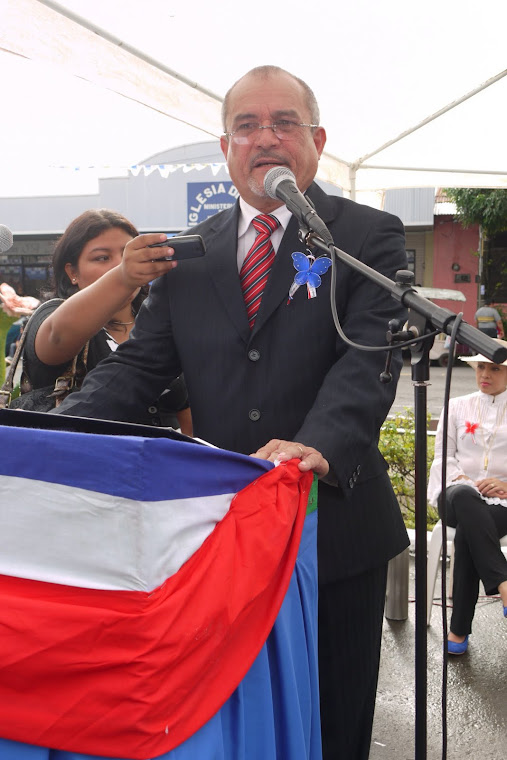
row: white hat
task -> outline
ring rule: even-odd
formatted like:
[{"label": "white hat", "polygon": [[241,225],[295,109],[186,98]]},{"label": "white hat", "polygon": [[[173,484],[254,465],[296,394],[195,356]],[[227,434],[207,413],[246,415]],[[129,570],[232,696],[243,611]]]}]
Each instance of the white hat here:
[{"label": "white hat", "polygon": [[[474,365],[479,362],[494,363],[490,359],[480,354],[472,356],[460,356],[459,359],[473,366]],[[502,346],[507,349],[507,341],[498,338],[494,338],[494,340]],[[507,366],[507,360],[500,365],[501,366]]]}]

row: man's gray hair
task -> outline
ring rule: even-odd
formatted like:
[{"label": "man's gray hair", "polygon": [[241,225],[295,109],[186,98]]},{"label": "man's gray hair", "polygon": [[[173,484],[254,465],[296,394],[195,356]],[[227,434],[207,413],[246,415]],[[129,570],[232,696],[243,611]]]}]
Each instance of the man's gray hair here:
[{"label": "man's gray hair", "polygon": [[254,76],[267,78],[272,75],[276,75],[282,73],[288,75],[303,88],[306,104],[310,113],[311,123],[318,125],[320,122],[320,116],[319,107],[315,96],[312,90],[303,80],[278,66],[270,65],[264,65],[253,68],[244,75],[231,86],[225,95],[222,106],[222,123],[224,132],[228,130],[226,122],[230,96],[236,85],[246,77],[250,76]]}]

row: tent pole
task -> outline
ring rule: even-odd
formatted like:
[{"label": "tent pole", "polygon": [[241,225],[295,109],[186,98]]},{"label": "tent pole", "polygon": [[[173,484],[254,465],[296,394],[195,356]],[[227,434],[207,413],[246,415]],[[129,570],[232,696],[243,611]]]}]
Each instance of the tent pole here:
[{"label": "tent pole", "polygon": [[350,199],[354,201],[356,200],[356,166],[352,165],[349,169],[350,193]]}]

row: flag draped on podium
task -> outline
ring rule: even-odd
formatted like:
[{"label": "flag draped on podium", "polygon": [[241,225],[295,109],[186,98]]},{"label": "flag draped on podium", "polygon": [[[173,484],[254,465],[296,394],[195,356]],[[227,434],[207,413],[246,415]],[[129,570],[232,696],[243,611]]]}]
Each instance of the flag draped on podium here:
[{"label": "flag draped on podium", "polygon": [[92,757],[187,760],[278,758],[318,760],[321,754],[316,655],[316,513],[306,515],[313,475],[300,472],[295,461],[274,468],[270,463],[205,446],[165,439],[0,427],[0,758],[37,760]]}]

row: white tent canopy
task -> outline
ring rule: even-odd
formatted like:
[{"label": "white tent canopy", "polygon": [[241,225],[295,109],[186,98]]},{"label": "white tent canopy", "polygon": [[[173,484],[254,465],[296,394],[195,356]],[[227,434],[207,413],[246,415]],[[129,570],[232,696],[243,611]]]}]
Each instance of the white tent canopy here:
[{"label": "white tent canopy", "polygon": [[300,76],[313,87],[321,108],[321,123],[327,128],[328,140],[318,175],[350,192],[400,187],[472,186],[507,187],[507,156],[505,130],[507,119],[507,75],[504,37],[507,19],[506,0],[491,0],[479,6],[469,0],[429,0],[416,6],[399,0],[370,0],[275,3],[259,0],[250,6],[229,0],[215,2],[171,0],[0,0],[0,77],[3,93],[0,165],[0,196],[49,193],[55,176],[60,186],[52,192],[75,192],[84,180],[117,173],[167,149],[220,136],[220,101],[231,83],[253,66],[268,63],[279,65]]}]

